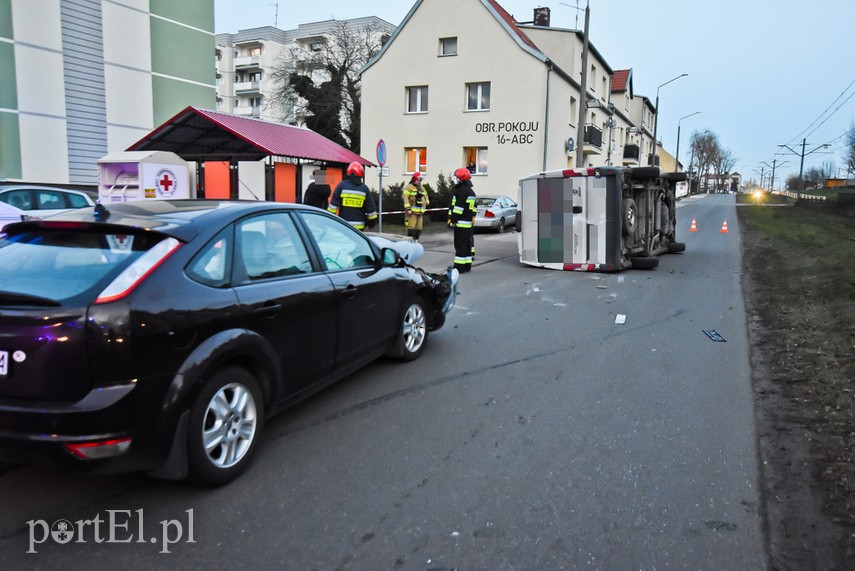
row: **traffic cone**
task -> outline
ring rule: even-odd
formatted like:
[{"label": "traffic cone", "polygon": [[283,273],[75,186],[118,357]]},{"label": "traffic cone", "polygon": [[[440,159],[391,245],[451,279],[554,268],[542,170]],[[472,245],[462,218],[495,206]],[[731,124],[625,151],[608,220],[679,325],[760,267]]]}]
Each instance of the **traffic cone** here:
[{"label": "traffic cone", "polygon": [[698,232],[698,230],[695,217],[694,219],[693,217],[690,228],[689,232]]},{"label": "traffic cone", "polygon": [[728,230],[726,218],[723,223],[722,227],[720,231],[722,233],[726,233],[730,232]]}]

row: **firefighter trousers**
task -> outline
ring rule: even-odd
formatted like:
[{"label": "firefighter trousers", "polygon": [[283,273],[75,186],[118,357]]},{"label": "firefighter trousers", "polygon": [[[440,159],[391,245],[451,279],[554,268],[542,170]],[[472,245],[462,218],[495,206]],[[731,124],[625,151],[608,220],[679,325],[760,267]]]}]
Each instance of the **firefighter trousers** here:
[{"label": "firefighter trousers", "polygon": [[455,227],[454,232],[454,245],[455,251],[454,266],[458,271],[462,273],[470,271],[471,269],[475,251],[474,242],[474,234],[472,228],[463,228]]}]

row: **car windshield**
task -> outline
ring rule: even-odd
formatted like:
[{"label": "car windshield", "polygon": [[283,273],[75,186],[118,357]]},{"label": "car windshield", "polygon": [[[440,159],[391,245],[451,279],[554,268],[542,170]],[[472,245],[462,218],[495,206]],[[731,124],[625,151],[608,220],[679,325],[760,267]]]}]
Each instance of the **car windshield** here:
[{"label": "car windshield", "polygon": [[106,234],[101,232],[40,229],[0,238],[0,297],[0,304],[8,304],[27,296],[38,299],[62,302],[96,288],[103,280],[110,279],[161,240],[163,236],[155,235]]}]

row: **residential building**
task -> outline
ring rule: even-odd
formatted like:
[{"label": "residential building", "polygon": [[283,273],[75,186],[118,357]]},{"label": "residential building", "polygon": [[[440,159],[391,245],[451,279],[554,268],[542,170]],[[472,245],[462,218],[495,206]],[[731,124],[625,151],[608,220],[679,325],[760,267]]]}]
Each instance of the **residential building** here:
[{"label": "residential building", "polygon": [[[649,100],[632,92],[631,69],[617,74],[590,41],[587,69],[582,70],[583,33],[579,31],[550,26],[549,8],[534,8],[532,22],[518,22],[494,0],[418,0],[383,49],[362,71],[362,149],[373,149],[381,138],[386,143],[390,181],[404,180],[418,170],[433,184],[440,173],[450,175],[457,167],[471,165],[476,193],[516,196],[518,179],[545,170],[607,165],[644,166],[652,149],[652,129],[655,110]],[[579,104],[585,105],[582,138],[579,142]],[[576,164],[576,146],[583,145],[583,162]],[[587,93],[580,95],[583,70],[586,75]]]},{"label": "residential building", "polygon": [[209,63],[214,50],[214,9],[212,0],[0,0],[0,71],[4,80],[0,94],[0,180],[92,186],[98,183],[97,160],[108,153],[123,150],[188,105],[212,108],[215,101],[214,75]]},{"label": "residential building", "polygon": [[318,65],[310,65],[308,70],[301,67],[315,55],[325,51],[328,46],[335,46],[335,34],[343,28],[354,34],[366,30],[379,36],[390,36],[396,27],[380,18],[372,16],[347,20],[329,20],[299,25],[297,29],[285,30],[269,26],[241,30],[234,34],[225,33],[216,35],[216,56],[217,110],[271,121],[303,126],[305,117],[302,106],[296,93],[290,92],[284,97],[278,93],[284,89],[284,76],[288,71],[308,74],[317,85],[329,78],[327,72]]}]

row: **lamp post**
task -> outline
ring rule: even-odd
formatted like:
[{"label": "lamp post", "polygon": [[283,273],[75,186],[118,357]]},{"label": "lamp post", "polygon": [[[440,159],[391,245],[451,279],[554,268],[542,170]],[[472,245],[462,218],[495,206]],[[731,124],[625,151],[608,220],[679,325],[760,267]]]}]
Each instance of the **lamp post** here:
[{"label": "lamp post", "polygon": [[657,87],[655,103],[654,131],[653,136],[652,166],[656,166],[657,148],[657,133],[659,110],[659,92],[660,88],[670,83],[688,75],[688,73],[684,73],[667,81]]},{"label": "lamp post", "polygon": [[677,141],[675,157],[675,172],[679,172],[679,159],[680,137],[680,122],[684,119],[701,113],[701,111],[697,111],[682,117],[678,121],[678,126]]}]

